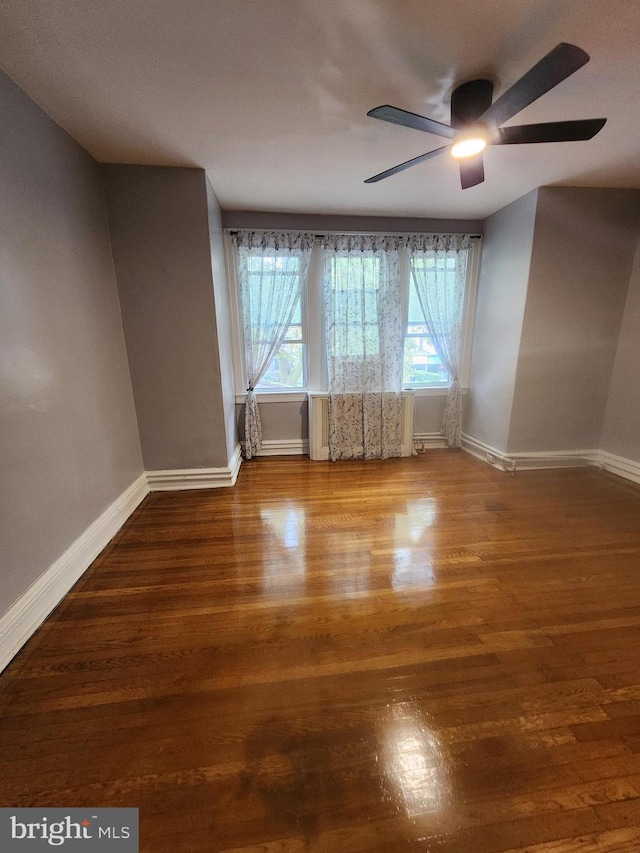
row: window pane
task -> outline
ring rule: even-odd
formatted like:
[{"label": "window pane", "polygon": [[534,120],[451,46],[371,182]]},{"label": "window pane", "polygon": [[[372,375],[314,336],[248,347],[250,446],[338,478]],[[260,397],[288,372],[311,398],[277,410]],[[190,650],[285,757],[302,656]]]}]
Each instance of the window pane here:
[{"label": "window pane", "polygon": [[303,353],[303,343],[291,342],[293,343],[283,343],[270,365],[265,375],[257,387],[261,390],[291,388],[304,388]]},{"label": "window pane", "polygon": [[339,257],[331,259],[331,274],[332,287],[336,290],[361,289],[377,291],[378,287],[381,259],[376,257]]},{"label": "window pane", "polygon": [[[412,264],[421,279],[426,275],[426,279],[428,295],[428,300],[434,299],[447,301],[455,299],[457,271],[457,262],[455,257],[440,258],[436,260],[430,257],[425,258],[414,258]],[[408,325],[418,325],[424,322],[424,314],[417,293],[413,276],[410,271],[409,278]],[[436,289],[435,271],[438,270],[439,285]],[[434,318],[438,316],[438,311],[433,311]]]},{"label": "window pane", "polygon": [[[249,276],[251,317],[255,319],[255,323],[264,322],[264,317],[269,317],[272,313],[269,306],[286,304],[288,288],[284,288],[284,280],[280,277],[275,278],[267,287],[259,276]],[[292,318],[292,323],[301,324],[301,300],[297,299]]]},{"label": "window pane", "polygon": [[288,329],[285,337],[285,341],[302,341],[302,329],[301,325],[291,325]]},{"label": "window pane", "polygon": [[270,255],[259,252],[258,253],[247,256],[247,268],[250,272],[273,271],[281,275],[298,275],[299,269],[299,258],[285,255]]},{"label": "window pane", "polygon": [[412,277],[410,275],[409,286],[408,321],[409,325],[424,323],[424,315],[420,304]]},{"label": "window pane", "polygon": [[454,306],[457,295],[458,257],[454,252],[450,256],[437,258],[432,254],[415,255],[411,258],[408,282],[408,313],[405,342],[404,375],[404,383],[414,385],[449,384],[450,378],[434,347],[431,332],[437,336],[448,331],[448,326],[444,329],[427,327],[415,283],[413,270],[426,290],[425,296],[430,307],[429,323],[447,322]]},{"label": "window pane", "polygon": [[[292,279],[297,279],[299,272],[299,259],[290,256],[256,254],[248,256],[247,261],[250,307],[252,320],[256,322],[256,327],[252,331],[252,337],[256,340],[263,337],[268,341],[273,338],[273,329],[267,326],[259,330],[260,319],[272,314],[270,307],[286,304],[288,294]],[[301,325],[301,300],[298,298],[292,317],[292,324]]]},{"label": "window pane", "polygon": [[433,384],[448,383],[449,376],[428,335],[419,337],[405,337],[404,366],[404,373],[403,380],[404,384]]},{"label": "window pane", "polygon": [[331,258],[331,286],[333,290],[334,315],[332,349],[335,357],[359,359],[379,354],[378,305],[378,293],[381,270],[381,259],[376,257],[350,257]]},{"label": "window pane", "polygon": [[407,334],[410,335],[421,335],[419,336],[429,335],[428,327],[424,324],[409,325],[407,329]]}]

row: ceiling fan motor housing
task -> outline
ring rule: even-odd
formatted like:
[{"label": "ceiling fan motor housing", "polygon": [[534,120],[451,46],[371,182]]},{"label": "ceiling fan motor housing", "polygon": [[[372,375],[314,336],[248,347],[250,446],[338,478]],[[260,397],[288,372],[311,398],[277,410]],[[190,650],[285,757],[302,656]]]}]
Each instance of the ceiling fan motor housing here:
[{"label": "ceiling fan motor housing", "polygon": [[493,93],[493,84],[490,80],[480,79],[469,81],[459,86],[451,94],[451,127],[458,129],[462,129],[474,124],[491,105]]}]

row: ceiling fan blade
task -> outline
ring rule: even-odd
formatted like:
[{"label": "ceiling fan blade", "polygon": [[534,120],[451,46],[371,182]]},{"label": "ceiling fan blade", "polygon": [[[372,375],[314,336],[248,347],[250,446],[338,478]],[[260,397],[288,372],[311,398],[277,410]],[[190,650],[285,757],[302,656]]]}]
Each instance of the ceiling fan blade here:
[{"label": "ceiling fan blade", "polygon": [[453,128],[429,118],[425,117],[388,105],[382,105],[371,110],[366,114],[371,117],[403,126],[431,133],[448,138],[453,138],[454,134]]},{"label": "ceiling fan blade", "polygon": [[572,74],[589,61],[589,55],[579,47],[566,43],[560,43],[544,57],[491,105],[481,118],[485,122],[497,126],[502,124]]},{"label": "ceiling fan blade", "polygon": [[393,175],[413,166],[432,158],[448,150],[449,146],[444,146],[402,163],[385,171],[371,177],[364,181],[366,183],[373,183]]},{"label": "ceiling fan blade", "polygon": [[466,189],[478,185],[484,181],[484,167],[482,154],[479,154],[460,161],[460,176],[462,189]]},{"label": "ceiling fan blade", "polygon": [[597,134],[607,122],[605,118],[555,122],[498,128],[498,137],[493,144],[521,144],[555,142],[588,140]]}]

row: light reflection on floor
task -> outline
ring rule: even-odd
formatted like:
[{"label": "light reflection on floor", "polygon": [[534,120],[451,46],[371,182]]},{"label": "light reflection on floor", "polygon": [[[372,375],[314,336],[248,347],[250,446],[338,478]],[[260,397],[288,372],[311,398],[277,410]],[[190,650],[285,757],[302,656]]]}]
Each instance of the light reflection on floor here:
[{"label": "light reflection on floor", "polygon": [[[404,511],[396,513],[394,517],[392,563],[389,568],[391,587],[396,590],[432,586],[434,576],[430,553],[431,542],[427,533],[437,518],[437,501],[431,497],[407,501]],[[296,504],[260,509],[262,521],[272,534],[272,546],[267,552],[263,572],[263,591],[268,594],[279,594],[285,585],[290,595],[293,586],[300,591],[304,591],[304,577],[306,569],[306,551],[307,537],[305,509]],[[345,595],[366,591],[371,585],[369,548],[365,543],[362,549],[355,548],[351,540],[343,553],[344,563],[332,577],[334,591]]]},{"label": "light reflection on floor", "polygon": [[394,536],[394,566],[391,582],[393,588],[399,590],[418,586],[423,587],[432,585],[434,579],[433,568],[430,556],[430,541],[425,534],[437,518],[437,501],[431,497],[407,502],[405,511],[396,514]]},{"label": "light reflection on floor", "polygon": [[291,595],[292,591],[302,593],[305,587],[306,557],[306,514],[304,508],[293,505],[287,505],[280,507],[260,509],[261,519],[273,534],[273,546],[265,550],[266,558],[263,567],[263,592],[267,594],[285,593]]},{"label": "light reflection on floor", "polygon": [[387,717],[380,730],[379,763],[384,778],[395,793],[397,803],[410,819],[422,815],[446,811],[452,800],[452,794],[446,760],[437,733],[427,725],[417,705],[409,701],[389,705]]}]

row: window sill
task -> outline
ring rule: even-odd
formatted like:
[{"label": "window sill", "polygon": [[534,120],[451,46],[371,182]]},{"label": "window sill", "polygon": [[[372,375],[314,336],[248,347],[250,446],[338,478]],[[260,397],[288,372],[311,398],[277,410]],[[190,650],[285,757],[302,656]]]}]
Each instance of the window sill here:
[{"label": "window sill", "polygon": [[[402,389],[406,392],[412,392],[415,397],[447,397],[449,390],[449,386],[443,386],[423,387],[409,387]],[[468,390],[466,387],[461,389],[463,395],[467,394]]]},{"label": "window sill", "polygon": [[[259,391],[256,395],[259,404],[272,403],[285,403],[304,402],[308,400],[309,396],[318,396],[327,397],[329,392],[323,391],[309,392],[305,390],[293,390],[291,391]],[[449,390],[448,386],[437,386],[433,387],[407,387],[403,388],[403,393],[411,393],[415,398],[430,397],[446,397]],[[246,394],[235,394],[235,402],[239,405],[244,403]],[[465,396],[468,392],[468,388],[463,388],[461,393]]]},{"label": "window sill", "polygon": [[[290,403],[307,401],[308,397],[308,392],[304,390],[290,391],[257,391],[256,394],[258,404],[271,403]],[[246,394],[235,394],[235,400],[236,404],[242,404],[245,402]]]}]

